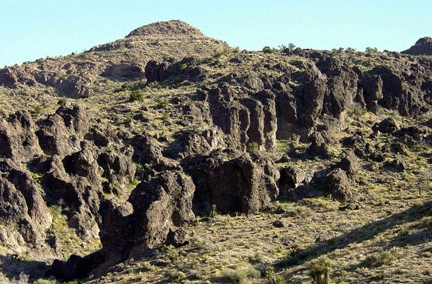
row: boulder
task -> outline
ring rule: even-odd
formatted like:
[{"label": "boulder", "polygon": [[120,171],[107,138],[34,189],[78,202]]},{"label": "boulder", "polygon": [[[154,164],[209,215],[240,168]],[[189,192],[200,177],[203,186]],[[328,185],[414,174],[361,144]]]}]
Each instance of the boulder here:
[{"label": "boulder", "polygon": [[345,202],[350,200],[353,198],[353,194],[348,177],[345,171],[339,168],[331,171],[326,175],[325,181],[327,189],[331,194],[333,199],[337,200],[341,202]]},{"label": "boulder", "polygon": [[406,168],[406,166],[403,161],[397,158],[396,159],[390,160],[385,161],[383,168],[386,169],[396,172],[403,172]]},{"label": "boulder", "polygon": [[379,131],[383,133],[392,133],[400,129],[399,123],[393,118],[392,117],[388,117],[380,122],[380,123],[374,125],[372,129],[374,132]]},{"label": "boulder", "polygon": [[280,177],[278,181],[278,184],[283,187],[287,186],[293,188],[295,188],[301,185],[302,183],[307,182],[307,173],[302,170],[298,168],[290,167],[286,167],[288,168],[282,168],[280,171]]},{"label": "boulder", "polygon": [[166,243],[167,245],[171,245],[175,247],[180,247],[189,244],[189,236],[188,231],[183,228],[179,228],[175,230],[170,230],[167,237]]},{"label": "boulder", "polygon": [[325,77],[316,69],[312,69],[307,71],[306,71],[302,78],[303,81],[301,86],[293,90],[294,95],[296,98],[298,121],[301,125],[309,128],[315,125],[318,117],[321,113],[323,109],[324,97],[328,90]]},{"label": "boulder", "polygon": [[341,161],[336,166],[340,168],[346,172],[348,177],[352,180],[356,180],[358,172],[360,168],[359,162],[357,157],[354,153],[353,151],[346,151],[343,155]]},{"label": "boulder", "polygon": [[170,146],[170,156],[174,158],[177,157],[183,158],[185,157],[197,155],[207,155],[214,150],[218,148],[225,147],[224,135],[221,131],[217,129],[209,129],[205,130],[201,133],[198,133],[190,131],[185,131],[176,135],[176,139]]},{"label": "boulder", "polygon": [[[406,75],[400,70],[394,70],[389,67],[383,66],[379,66],[372,69],[370,73],[375,75],[379,75],[383,82],[382,91],[383,96],[381,100],[379,100],[379,104],[383,107],[390,110],[397,110],[400,115],[405,116],[416,117],[420,112],[424,111],[423,93],[420,86],[415,83],[417,77],[425,76],[420,73],[414,73],[405,78]],[[412,82],[411,84],[407,84],[407,82]]]},{"label": "boulder", "polygon": [[411,137],[416,141],[420,141],[424,139],[424,138],[429,132],[428,128],[424,126],[412,126],[408,127],[405,127],[400,129],[393,134],[397,137],[402,137],[406,135]]},{"label": "boulder", "polygon": [[38,85],[33,75],[29,71],[22,67],[16,66],[18,67],[0,69],[0,86],[6,87],[9,88],[15,88],[19,87],[20,83],[30,87],[34,87]]},{"label": "boulder", "polygon": [[310,155],[321,158],[322,159],[326,159],[330,158],[333,154],[330,149],[323,136],[320,132],[314,132],[310,137],[309,135],[309,140],[311,143],[307,151],[308,155]]},{"label": "boulder", "polygon": [[340,62],[340,60],[335,57],[325,57],[316,64],[317,68],[324,74],[327,75],[328,80],[327,81],[328,90],[325,94],[323,106],[323,112],[331,116],[339,119],[343,111],[347,109],[352,102],[357,93],[358,75],[348,66]]},{"label": "boulder", "polygon": [[103,153],[99,155],[98,160],[98,165],[102,166],[103,172],[102,176],[107,179],[109,184],[126,185],[130,183],[134,180],[136,171],[136,167],[132,160],[133,147],[127,147],[116,153],[109,151]]}]

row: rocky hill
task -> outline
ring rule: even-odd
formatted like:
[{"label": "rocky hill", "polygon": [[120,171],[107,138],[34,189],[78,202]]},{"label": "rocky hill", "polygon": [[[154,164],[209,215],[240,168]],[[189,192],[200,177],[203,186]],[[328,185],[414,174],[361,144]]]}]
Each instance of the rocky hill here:
[{"label": "rocky hill", "polygon": [[408,49],[404,51],[401,52],[405,54],[418,55],[432,55],[432,38],[430,37],[426,37],[419,39],[413,46]]},{"label": "rocky hill", "polygon": [[377,281],[427,283],[432,269],[429,265],[432,241],[430,192],[431,134],[432,58],[391,52],[358,52],[350,49],[328,51],[282,48],[252,52],[229,47],[226,43],[205,36],[197,29],[181,21],[153,23],[136,29],[123,39],[94,47],[85,53],[36,61],[0,70],[1,117],[0,124],[0,265],[2,282],[56,283],[56,279],[94,283],[174,282],[193,283],[211,282],[302,283],[322,277],[340,283]]}]

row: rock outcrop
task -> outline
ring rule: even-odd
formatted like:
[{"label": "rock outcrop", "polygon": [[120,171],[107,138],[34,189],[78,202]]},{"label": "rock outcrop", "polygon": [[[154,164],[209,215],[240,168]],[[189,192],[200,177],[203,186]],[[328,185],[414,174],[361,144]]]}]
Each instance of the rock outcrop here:
[{"label": "rock outcrop", "polygon": [[183,166],[186,172],[191,175],[197,188],[194,197],[194,211],[203,214],[209,214],[214,204],[218,211],[225,214],[238,212],[249,213],[255,213],[269,206],[269,202],[277,197],[278,193],[278,189],[276,183],[279,177],[279,173],[270,159],[257,153],[250,154],[227,150],[225,151],[214,151],[208,156],[203,156],[185,159],[183,162]]},{"label": "rock outcrop", "polygon": [[415,44],[408,49],[404,51],[401,52],[401,53],[413,55],[432,55],[432,38],[430,37],[422,37],[424,38],[420,38]]},{"label": "rock outcrop", "polygon": [[[0,88],[4,89],[5,110],[0,113],[0,240],[2,246],[17,252],[25,252],[33,249],[68,261],[55,260],[51,270],[56,277],[70,280],[105,273],[108,268],[122,261],[139,258],[166,244],[181,247],[189,242],[187,225],[194,221],[196,215],[207,215],[215,211],[224,214],[255,214],[270,207],[272,201],[279,198],[295,201],[329,194],[338,202],[351,202],[355,197],[355,186],[360,183],[360,171],[384,169],[386,173],[403,172],[409,168],[401,157],[410,155],[415,146],[431,140],[430,121],[423,126],[400,123],[397,113],[409,121],[430,112],[432,101],[432,59],[387,52],[378,54],[366,53],[358,55],[351,51],[318,51],[302,49],[276,51],[271,55],[234,49],[222,42],[206,37],[198,30],[181,21],[153,23],[132,31],[126,38],[93,48],[85,53],[56,59],[39,60],[0,70]],[[58,232],[62,228],[84,244],[102,243],[102,247],[93,246],[87,255],[76,244],[72,255],[65,255]],[[430,38],[423,38],[411,52],[424,51],[431,43]],[[370,120],[360,122],[355,120],[368,112]],[[376,143],[370,142],[377,137],[387,141]],[[130,99],[134,92],[141,96],[137,99]],[[334,150],[339,144],[344,151]],[[63,227],[58,229],[59,217]]]},{"label": "rock outcrop", "polygon": [[3,226],[0,226],[0,240],[2,245],[9,247],[19,252],[25,250],[26,247],[36,247],[41,248],[44,244],[46,235],[46,231],[51,225],[52,219],[42,195],[39,187],[33,180],[31,174],[27,171],[21,170],[19,165],[10,159],[1,158],[0,163],[0,169],[1,173],[0,184],[0,192],[1,196],[0,203],[0,222]]}]

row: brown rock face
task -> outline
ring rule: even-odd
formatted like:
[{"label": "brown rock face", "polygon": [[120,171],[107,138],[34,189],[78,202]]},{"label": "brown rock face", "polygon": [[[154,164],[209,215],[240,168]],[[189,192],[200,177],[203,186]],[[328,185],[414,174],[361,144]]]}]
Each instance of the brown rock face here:
[{"label": "brown rock face", "polygon": [[192,222],[195,218],[192,208],[192,200],[194,195],[195,187],[191,179],[180,172],[164,172],[157,175],[148,182],[143,182],[134,189],[126,203],[118,207],[109,201],[105,201],[101,207],[102,221],[100,235],[103,246],[101,253],[105,262],[113,264],[128,257],[138,257],[147,250],[163,245],[166,241],[180,244],[187,241],[187,235],[181,228],[184,224]]},{"label": "brown rock face", "polygon": [[118,79],[123,81],[130,80],[138,80],[145,79],[146,77],[144,68],[145,68],[142,64],[135,62],[131,63],[125,62],[127,63],[118,63],[120,64],[113,63],[107,67],[106,67],[105,71],[101,74],[101,76],[114,79]]},{"label": "brown rock face", "polygon": [[162,81],[167,78],[166,77],[166,72],[169,66],[165,63],[159,63],[154,60],[150,60],[147,64],[145,68],[145,77],[147,78],[147,82],[158,82]]},{"label": "brown rock face", "polygon": [[207,156],[187,159],[184,162],[185,171],[191,175],[197,187],[194,199],[195,212],[204,213],[208,214],[214,204],[221,213],[232,213],[236,212],[251,213],[255,213],[267,207],[272,199],[276,198],[278,194],[278,189],[275,182],[279,179],[279,173],[270,159],[254,153],[250,155],[227,151],[226,152],[216,151]]},{"label": "brown rock face", "polygon": [[23,161],[29,161],[36,155],[41,153],[38,143],[38,140],[34,132],[36,128],[34,123],[29,113],[24,111],[19,111],[14,114],[10,115],[7,120],[4,119],[0,120],[0,157],[17,159]]},{"label": "brown rock face", "polygon": [[365,102],[367,109],[377,114],[378,110],[378,101],[383,98],[382,90],[383,86],[383,81],[379,75],[371,76],[367,76],[363,77],[359,83],[359,87],[362,88],[363,93],[362,94],[362,100]]},{"label": "brown rock face", "polygon": [[328,78],[327,84],[328,90],[325,94],[323,106],[323,112],[336,118],[339,118],[343,111],[347,109],[351,104],[357,93],[358,81],[358,76],[349,66],[342,64],[337,58],[329,57],[316,64],[318,69],[319,68],[323,74],[325,74]]},{"label": "brown rock face", "polygon": [[0,223],[5,224],[0,229],[0,240],[3,245],[7,246],[19,251],[26,246],[40,246],[44,242],[46,235],[46,230],[51,224],[52,218],[37,186],[32,179],[29,173],[19,169],[19,166],[9,159],[2,159],[0,162],[0,170],[2,173],[0,180]]},{"label": "brown rock face", "polygon": [[73,145],[73,141],[70,141],[70,135],[62,117],[56,114],[50,116],[45,120],[39,122],[40,129],[35,133],[38,137],[40,145],[45,154],[50,155],[57,155],[64,156],[70,154],[73,149],[70,144]]}]

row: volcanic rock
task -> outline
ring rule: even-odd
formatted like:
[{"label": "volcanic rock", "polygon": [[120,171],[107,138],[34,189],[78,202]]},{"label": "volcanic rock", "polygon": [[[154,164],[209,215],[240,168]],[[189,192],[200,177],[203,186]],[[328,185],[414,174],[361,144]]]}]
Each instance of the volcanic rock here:
[{"label": "volcanic rock", "polygon": [[430,37],[422,37],[424,38],[420,38],[415,44],[408,49],[404,51],[401,52],[401,53],[413,55],[432,55],[432,38]]}]

